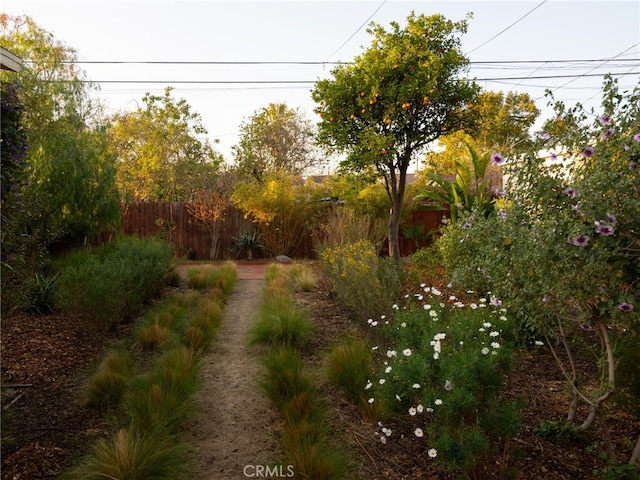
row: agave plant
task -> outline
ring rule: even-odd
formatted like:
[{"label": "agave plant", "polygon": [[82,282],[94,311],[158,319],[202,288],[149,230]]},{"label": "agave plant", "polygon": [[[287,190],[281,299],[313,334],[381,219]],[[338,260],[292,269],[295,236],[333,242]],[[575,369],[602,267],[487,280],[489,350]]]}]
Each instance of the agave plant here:
[{"label": "agave plant", "polygon": [[262,236],[259,232],[255,231],[249,231],[244,233],[238,237],[232,237],[234,242],[230,248],[231,252],[236,254],[237,258],[242,252],[246,252],[247,259],[251,260],[253,257],[253,252],[258,250],[263,251],[266,249],[262,243]]}]

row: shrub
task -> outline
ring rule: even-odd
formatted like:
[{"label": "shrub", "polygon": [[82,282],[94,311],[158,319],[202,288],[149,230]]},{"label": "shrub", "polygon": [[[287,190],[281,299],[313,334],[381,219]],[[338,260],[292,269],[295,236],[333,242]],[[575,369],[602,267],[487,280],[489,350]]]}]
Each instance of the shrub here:
[{"label": "shrub", "polygon": [[145,303],[157,296],[172,271],[170,245],[157,240],[130,238],[123,238],[111,245],[97,249],[92,253],[81,252],[77,254],[72,254],[65,268],[61,271],[58,283],[61,307],[64,311],[83,315],[95,321],[98,328],[107,330],[120,320],[133,318]]},{"label": "shrub", "polygon": [[174,480],[183,469],[185,447],[175,443],[174,439],[157,434],[144,434],[138,431],[121,429],[109,440],[100,440],[77,468],[73,470],[70,478],[82,480],[101,480],[107,478],[122,480]]},{"label": "shrub", "polygon": [[308,292],[317,286],[317,280],[308,266],[301,264],[292,264],[288,269],[288,274],[293,290]]},{"label": "shrub", "polygon": [[343,246],[327,247],[320,252],[320,259],[325,270],[339,299],[347,309],[353,318],[364,321],[370,318],[378,318],[382,315],[389,313],[390,306],[394,303],[400,292],[402,284],[402,272],[398,265],[391,259],[378,257],[375,247],[368,240],[363,240]]},{"label": "shrub", "polygon": [[328,216],[325,223],[319,228],[319,232],[316,236],[316,243],[315,248],[320,253],[327,248],[342,247],[363,241],[368,241],[377,249],[381,248],[384,240],[387,234],[386,220],[382,217],[374,218],[366,214],[358,214],[353,208],[345,207],[335,207]]},{"label": "shrub", "polygon": [[[516,433],[519,428],[518,404],[501,400],[499,395],[505,374],[510,370],[511,352],[503,332],[511,328],[505,309],[491,306],[486,299],[466,306],[457,300],[449,306],[440,299],[441,292],[434,288],[425,287],[425,291],[415,294],[408,308],[400,310],[389,324],[373,327],[383,329],[392,343],[385,352],[378,377],[370,380],[365,388],[370,391],[375,403],[382,400],[397,412],[407,415],[411,431],[407,434],[426,438],[425,448],[435,448],[438,456],[452,469],[458,469],[468,474],[491,452],[490,447]],[[433,296],[425,301],[425,293]]]},{"label": "shrub", "polygon": [[44,274],[36,273],[34,277],[26,283],[26,311],[33,314],[43,315],[54,311],[55,306],[59,299],[59,296],[56,288],[56,284],[58,279],[58,273],[50,276]]}]

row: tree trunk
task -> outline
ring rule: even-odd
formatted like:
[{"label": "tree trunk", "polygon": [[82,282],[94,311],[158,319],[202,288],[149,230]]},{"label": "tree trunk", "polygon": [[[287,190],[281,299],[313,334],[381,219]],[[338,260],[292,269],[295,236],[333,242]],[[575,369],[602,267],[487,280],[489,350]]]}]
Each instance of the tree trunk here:
[{"label": "tree trunk", "polygon": [[395,260],[399,260],[401,258],[399,242],[399,231],[401,215],[401,207],[399,206],[392,205],[388,227],[389,256]]}]

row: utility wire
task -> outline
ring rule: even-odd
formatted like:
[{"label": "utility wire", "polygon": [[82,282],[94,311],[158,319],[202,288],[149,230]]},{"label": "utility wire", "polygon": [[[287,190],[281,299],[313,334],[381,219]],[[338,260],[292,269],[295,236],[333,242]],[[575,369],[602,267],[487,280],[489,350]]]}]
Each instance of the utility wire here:
[{"label": "utility wire", "polygon": [[387,2],[387,0],[383,0],[383,1],[376,9],[357,29],[338,49],[328,56],[324,63],[328,63],[327,61],[342,49],[364,26],[368,24],[371,19]]},{"label": "utility wire", "polygon": [[[118,65],[140,64],[157,65],[311,65],[340,64],[347,64],[352,62],[306,61],[143,61],[139,60],[133,61],[120,61],[114,60],[92,61],[83,61],[63,61],[60,63],[69,64],[95,64]],[[508,60],[486,61],[469,61],[471,65],[529,64],[566,63],[584,63],[607,62],[615,59],[619,62],[635,62],[640,61],[640,58],[628,58],[626,59],[613,57],[608,59],[568,59],[546,60]],[[25,63],[35,63],[30,60],[26,60]]]},{"label": "utility wire", "polygon": [[501,31],[477,47],[466,53],[468,55],[476,51],[504,33],[525,18],[534,11],[540,7],[549,0],[543,0],[543,1],[514,22]]},{"label": "utility wire", "polygon": [[[79,80],[51,80],[51,82],[71,82],[116,84],[237,84],[241,85],[246,84],[265,84],[269,85],[280,84],[292,84],[296,85],[307,84],[315,84],[317,80]],[[607,74],[614,76],[625,76],[631,72],[617,73],[605,72],[607,73],[590,73],[571,75],[526,76],[476,78],[475,81],[486,82],[512,80],[557,79],[567,78],[598,77]],[[566,85],[571,82],[567,82]]]}]

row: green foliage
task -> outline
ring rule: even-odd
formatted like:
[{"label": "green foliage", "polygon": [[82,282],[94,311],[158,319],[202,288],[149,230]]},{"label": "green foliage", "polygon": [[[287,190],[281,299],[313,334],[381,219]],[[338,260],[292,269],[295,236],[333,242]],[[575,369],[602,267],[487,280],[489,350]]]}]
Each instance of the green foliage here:
[{"label": "green foliage", "polygon": [[350,63],[337,66],[332,72],[333,78],[318,81],[311,96],[318,105],[316,111],[321,117],[318,136],[319,142],[328,148],[347,155],[341,163],[342,170],[356,172],[375,172],[384,179],[392,210],[389,226],[389,240],[390,256],[399,259],[399,224],[406,185],[406,173],[414,154],[439,137],[462,128],[471,120],[465,107],[478,93],[479,87],[461,75],[468,66],[468,60],[461,51],[459,35],[466,32],[467,21],[451,22],[440,15],[424,16],[411,13],[403,30],[393,21],[389,32],[374,24],[367,30],[373,37],[372,46]]},{"label": "green foliage", "polygon": [[[505,340],[503,332],[512,328],[503,310],[488,306],[486,300],[466,306],[457,301],[449,307],[440,300],[441,292],[434,288],[425,287],[424,291],[414,294],[408,308],[398,309],[394,319],[386,324],[371,324],[374,329],[383,329],[389,344],[377,377],[371,378],[365,387],[370,393],[372,403],[384,402],[398,414],[408,415],[410,435],[426,439],[425,448],[435,448],[437,456],[450,468],[468,473],[503,441],[516,433],[520,427],[518,405],[501,399],[500,391],[511,362],[510,346]],[[425,291],[432,297],[425,301]]]},{"label": "green foliage", "polygon": [[284,104],[269,104],[269,106],[256,111],[248,121],[243,122],[240,128],[241,135],[239,144],[233,147],[235,167],[241,177],[255,180],[260,183],[265,182],[270,174],[284,172],[298,178],[312,167],[319,167],[320,161],[314,149],[312,138],[313,129],[310,123],[298,109],[290,109]]},{"label": "green foliage", "polygon": [[143,433],[133,430],[120,429],[110,440],[100,440],[93,448],[90,454],[84,458],[81,464],[70,473],[69,478],[84,480],[101,480],[107,478],[112,478],[122,480],[173,480],[182,472],[185,459],[185,447],[177,443],[174,438],[167,437],[157,433]]},{"label": "green foliage", "polygon": [[290,348],[278,348],[272,350],[265,359],[266,374],[261,386],[269,398],[279,409],[283,409],[294,397],[303,393],[314,394],[314,389],[312,381],[304,371],[299,355],[295,351]]},{"label": "green foliage", "polygon": [[334,290],[342,304],[346,307],[352,317],[363,322],[371,318],[377,318],[387,313],[399,294],[402,284],[402,271],[393,260],[378,257],[375,247],[367,239],[341,246],[327,247],[320,252],[320,259]]},{"label": "green foliage", "polygon": [[187,287],[191,289],[200,290],[207,290],[215,287],[221,290],[226,299],[233,289],[238,275],[237,266],[232,262],[225,262],[221,265],[213,266],[201,266],[188,269],[188,276]]},{"label": "green foliage", "polygon": [[580,433],[573,424],[564,420],[553,420],[551,421],[544,422],[534,429],[534,433],[542,438],[556,440],[575,440],[581,437]]},{"label": "green foliage", "polygon": [[302,345],[309,339],[313,332],[314,326],[303,309],[296,302],[288,292],[283,294],[276,290],[266,289],[264,300],[258,313],[258,317],[249,330],[249,337],[252,344],[260,344],[280,345],[294,348]]},{"label": "green foliage", "polygon": [[474,209],[484,215],[488,215],[493,209],[492,197],[487,190],[490,180],[484,179],[490,157],[488,153],[479,156],[471,145],[467,145],[468,151],[471,161],[471,168],[463,161],[455,160],[456,177],[454,181],[448,180],[435,172],[427,171],[426,175],[432,183],[427,189],[417,196],[415,200],[426,200],[435,201],[436,203],[427,204],[421,207],[441,210],[445,209],[449,210],[453,221],[457,221],[462,215],[467,215]]},{"label": "green foliage", "polygon": [[291,285],[291,288],[295,291],[299,291],[308,292],[314,289],[317,285],[318,280],[308,266],[301,264],[294,264],[287,268],[287,276]]},{"label": "green foliage", "polygon": [[[547,123],[532,149],[513,160],[506,168],[507,188],[503,197],[496,201],[496,213],[486,217],[475,210],[459,222],[450,224],[438,242],[454,282],[469,288],[491,291],[533,330],[548,336],[547,348],[561,348],[589,363],[593,370],[586,378],[561,356],[555,356],[567,375],[570,397],[567,402],[567,417],[571,423],[578,422],[583,403],[589,413],[576,428],[584,430],[590,427],[598,415],[607,415],[603,404],[618,395],[616,365],[634,361],[630,349],[622,348],[626,338],[637,336],[640,265],[639,244],[640,200],[638,159],[640,155],[640,89],[621,94],[614,79],[605,81],[602,110],[587,112],[580,106],[567,110],[562,103],[555,103],[556,119]],[[597,384],[588,386],[588,378],[597,378]]]},{"label": "green foliage", "polygon": [[192,112],[190,107],[184,99],[176,100],[172,97],[172,87],[166,87],[163,97],[147,93],[142,99],[144,106],[132,112],[120,113],[114,116],[109,132],[111,153],[118,161],[118,173],[117,180],[120,191],[126,201],[186,201],[191,199],[195,193],[206,189],[213,182],[222,162],[222,156],[216,153],[207,141],[200,141],[197,137],[206,136],[207,132],[202,125],[200,115]]},{"label": "green foliage", "polygon": [[56,286],[58,278],[58,274],[48,276],[44,274],[36,273],[33,279],[27,282],[26,287],[26,311],[30,313],[42,315],[48,313],[53,312],[59,297]]},{"label": "green foliage", "polygon": [[265,247],[262,243],[262,235],[255,230],[242,233],[239,237],[232,237],[233,243],[230,248],[230,251],[235,254],[237,258],[240,254],[244,252],[249,260],[253,258],[253,252],[257,251],[261,252],[265,252]]},{"label": "green foliage", "polygon": [[[103,120],[100,116],[100,109],[90,97],[95,85],[85,81],[84,72],[78,68],[76,51],[57,40],[28,17],[14,17],[5,14],[0,21],[4,34],[0,39],[0,44],[23,59],[25,63],[18,73],[12,74],[20,86],[19,99],[24,106],[23,126],[29,146],[24,170],[25,180],[22,192],[24,206],[19,215],[20,234],[28,235],[31,249],[47,247],[56,242],[79,245],[99,232],[116,226],[120,218],[119,196],[115,184],[116,167],[113,157],[108,152]],[[8,73],[3,71],[0,75],[4,78]],[[53,78],[57,81],[42,81]]]},{"label": "green foliage", "polygon": [[356,405],[363,405],[366,401],[364,388],[371,374],[372,366],[372,359],[371,350],[364,341],[354,340],[347,343],[334,347],[325,359],[326,370],[328,379],[342,390],[350,401]]},{"label": "green foliage", "polygon": [[190,399],[197,387],[197,374],[201,365],[199,358],[193,350],[187,347],[179,347],[167,351],[158,361],[155,368],[150,374],[138,379],[128,400],[127,405],[132,417],[132,429],[150,433],[158,428],[171,433],[176,433],[176,429],[189,413],[191,408]]},{"label": "green foliage", "polygon": [[2,154],[0,158],[0,196],[1,200],[0,215],[0,235],[2,292],[2,313],[5,315],[24,305],[22,285],[29,276],[27,238],[19,221],[23,209],[22,190],[26,175],[25,171],[26,165],[27,143],[26,133],[23,126],[24,109],[18,98],[18,86],[14,83],[1,82],[0,100],[0,142],[2,146]]},{"label": "green foliage", "polygon": [[262,235],[262,241],[268,253],[273,256],[282,255],[292,255],[300,243],[304,234],[314,228],[319,214],[318,205],[310,199],[310,188],[306,185],[299,183],[295,177],[283,171],[266,175],[262,183],[255,180],[245,180],[237,184],[231,198],[233,204],[244,212],[245,216],[256,223]]},{"label": "green foliage", "polygon": [[[438,142],[440,149],[428,153],[426,159],[427,168],[441,175],[455,175],[456,171],[454,162],[467,156],[469,143],[477,152],[498,152],[505,156],[510,156],[516,149],[521,150],[531,145],[531,141],[529,133],[539,114],[534,102],[527,93],[508,92],[505,96],[504,92],[484,91],[478,95],[478,99],[469,106],[477,115],[477,123],[474,127],[452,133],[441,137]],[[500,173],[498,168],[489,168],[489,175],[493,180]]]},{"label": "green foliage", "polygon": [[355,209],[345,206],[337,206],[330,211],[320,227],[315,239],[316,243],[315,247],[316,251],[320,253],[327,247],[342,247],[359,241],[368,240],[376,248],[381,248],[386,235],[386,222],[380,217],[375,217],[365,214],[359,214]]},{"label": "green foliage", "polygon": [[142,305],[156,296],[166,281],[173,267],[170,246],[157,240],[122,237],[114,243],[103,248],[98,248],[91,252],[71,253],[66,261],[67,265],[61,272],[58,282],[60,298],[60,307],[63,311],[82,315],[95,321],[97,327],[106,330],[122,319],[130,319],[141,309]]}]

